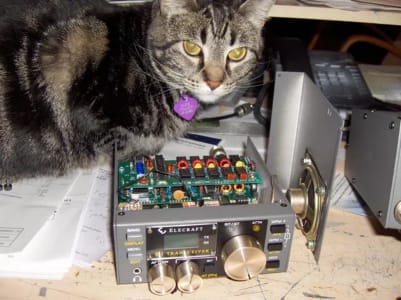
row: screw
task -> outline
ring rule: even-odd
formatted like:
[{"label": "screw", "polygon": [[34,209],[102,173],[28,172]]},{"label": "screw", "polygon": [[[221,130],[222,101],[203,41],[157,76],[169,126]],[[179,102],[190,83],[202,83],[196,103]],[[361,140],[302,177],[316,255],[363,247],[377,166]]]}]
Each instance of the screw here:
[{"label": "screw", "polygon": [[367,119],[368,118],[368,114],[366,113],[364,113],[363,118],[363,119]]},{"label": "screw", "polygon": [[395,123],[393,122],[391,122],[389,126],[389,129],[394,129],[395,127]]},{"label": "screw", "polygon": [[324,186],[320,186],[316,188],[316,193],[320,195],[324,195],[326,191],[325,187]]},{"label": "screw", "polygon": [[384,216],[383,215],[383,212],[381,210],[377,212],[377,216],[380,217]]},{"label": "screw", "polygon": [[332,112],[329,108],[327,111],[327,115],[330,117],[331,117],[333,113]]},{"label": "screw", "polygon": [[125,212],[119,212],[118,215],[120,216],[124,216],[125,214]]},{"label": "screw", "polygon": [[307,165],[311,165],[312,164],[312,160],[309,158],[306,157],[302,159],[302,164]]},{"label": "screw", "polygon": [[316,245],[315,241],[311,240],[308,240],[306,243],[306,247],[310,250],[314,250],[314,249]]}]

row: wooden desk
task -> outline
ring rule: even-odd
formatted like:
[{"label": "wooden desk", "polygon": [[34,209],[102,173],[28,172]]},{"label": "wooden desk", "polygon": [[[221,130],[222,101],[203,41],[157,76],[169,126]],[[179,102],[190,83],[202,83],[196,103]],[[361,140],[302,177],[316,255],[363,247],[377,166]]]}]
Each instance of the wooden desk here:
[{"label": "wooden desk", "polygon": [[401,25],[401,12],[387,11],[355,11],[336,9],[328,7],[306,6],[299,5],[295,0],[278,0],[276,4],[272,8],[268,16],[279,18],[308,19],[322,20],[341,21],[356,22],[380,24],[395,25]]},{"label": "wooden desk", "polygon": [[304,246],[304,238],[297,229],[294,238],[288,272],[275,274],[261,275],[257,278],[246,282],[236,282],[223,278],[204,280],[202,288],[193,294],[175,294],[161,297],[155,296],[149,292],[146,284],[136,285],[116,285],[111,253],[107,254],[102,260],[90,269],[82,269],[73,267],[62,281],[15,279],[0,279],[0,300],[42,300],[46,299],[69,300],[83,299],[104,300],[190,299],[254,299],[274,300],[279,299],[384,299],[392,300],[401,299],[401,234],[395,231],[384,231],[374,220],[333,209],[330,209],[320,263],[316,264],[311,254]]}]

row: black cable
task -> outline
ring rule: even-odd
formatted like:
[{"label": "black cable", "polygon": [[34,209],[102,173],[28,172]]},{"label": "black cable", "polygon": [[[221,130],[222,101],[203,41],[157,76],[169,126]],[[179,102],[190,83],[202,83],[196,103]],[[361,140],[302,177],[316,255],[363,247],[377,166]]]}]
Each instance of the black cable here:
[{"label": "black cable", "polygon": [[268,94],[271,84],[267,83],[263,85],[256,98],[256,103],[255,101],[253,113],[255,118],[260,124],[265,126],[270,119],[270,117],[271,117],[269,113],[265,116],[262,114],[261,110],[265,99]]},{"label": "black cable", "polygon": [[220,116],[198,119],[197,122],[214,122],[234,117],[242,117],[248,114],[253,111],[253,109],[254,105],[249,103],[245,103],[243,104],[238,106],[234,108],[234,112],[232,113]]}]

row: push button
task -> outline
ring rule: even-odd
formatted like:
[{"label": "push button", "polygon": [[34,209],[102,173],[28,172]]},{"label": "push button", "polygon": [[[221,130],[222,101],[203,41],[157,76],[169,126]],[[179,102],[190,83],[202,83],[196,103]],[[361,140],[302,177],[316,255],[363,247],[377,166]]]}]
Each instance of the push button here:
[{"label": "push button", "polygon": [[126,240],[129,242],[143,241],[144,238],[142,234],[137,233],[133,233],[127,232],[126,236]]},{"label": "push button", "polygon": [[280,234],[285,233],[286,229],[286,228],[285,224],[274,224],[276,225],[271,225],[270,228],[270,232],[273,234]]},{"label": "push button", "polygon": [[142,253],[132,252],[127,252],[127,258],[130,260],[141,260],[143,259],[143,255]]},{"label": "push button", "polygon": [[215,273],[216,271],[216,269],[215,262],[206,262],[203,266],[203,273],[207,273],[207,274],[211,273]]},{"label": "push button", "polygon": [[266,268],[269,269],[276,269],[280,267],[280,261],[278,260],[270,260],[266,262]]},{"label": "push button", "polygon": [[283,244],[281,243],[268,243],[267,248],[269,252],[281,251],[283,248]]}]

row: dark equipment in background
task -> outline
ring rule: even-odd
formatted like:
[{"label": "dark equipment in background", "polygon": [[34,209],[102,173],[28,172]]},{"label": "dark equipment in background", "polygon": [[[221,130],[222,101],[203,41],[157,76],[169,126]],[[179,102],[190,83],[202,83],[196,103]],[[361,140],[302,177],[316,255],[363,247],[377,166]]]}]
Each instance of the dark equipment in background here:
[{"label": "dark equipment in background", "polygon": [[401,229],[401,116],[401,112],[385,111],[376,111],[357,109],[352,112],[349,144],[347,148],[347,152],[345,174],[352,185],[362,197],[376,217],[385,228]]}]

